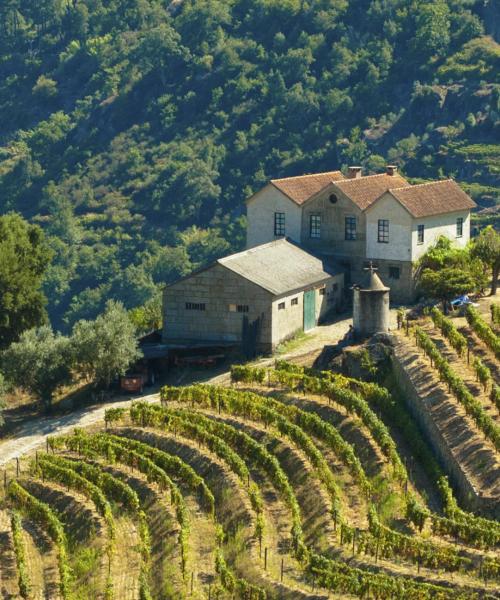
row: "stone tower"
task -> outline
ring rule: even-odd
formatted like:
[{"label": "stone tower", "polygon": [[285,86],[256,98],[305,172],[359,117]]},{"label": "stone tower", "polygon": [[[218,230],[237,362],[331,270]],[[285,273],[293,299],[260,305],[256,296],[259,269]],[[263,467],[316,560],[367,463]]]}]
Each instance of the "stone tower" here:
[{"label": "stone tower", "polygon": [[365,280],[362,284],[353,286],[353,328],[355,338],[360,339],[371,336],[376,333],[388,332],[389,328],[389,288],[385,286],[379,277],[376,272],[376,269],[371,262],[369,267],[365,269],[366,273]]}]

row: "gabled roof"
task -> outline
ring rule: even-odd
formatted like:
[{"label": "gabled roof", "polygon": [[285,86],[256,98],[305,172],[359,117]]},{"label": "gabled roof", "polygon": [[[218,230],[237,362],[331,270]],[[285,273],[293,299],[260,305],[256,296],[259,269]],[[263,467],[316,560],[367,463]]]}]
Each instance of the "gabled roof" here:
[{"label": "gabled roof", "polygon": [[403,177],[397,174],[393,175],[389,175],[385,174],[370,175],[351,179],[345,179],[334,183],[334,187],[336,187],[340,190],[362,211],[366,209],[385,192],[392,188],[402,188],[410,185]]},{"label": "gabled roof", "polygon": [[391,195],[415,218],[420,218],[452,212],[472,209],[477,205],[460,187],[455,181],[450,179],[441,181],[432,182],[388,190]]},{"label": "gabled roof", "polygon": [[217,263],[261,287],[275,296],[279,296],[323,282],[335,274],[332,267],[319,258],[302,249],[288,239],[283,238],[278,240],[268,243],[219,259]]},{"label": "gabled roof", "polygon": [[325,187],[328,183],[345,179],[341,171],[331,171],[322,173],[305,175],[272,180],[269,182],[296,203],[300,205],[304,203],[311,197]]}]

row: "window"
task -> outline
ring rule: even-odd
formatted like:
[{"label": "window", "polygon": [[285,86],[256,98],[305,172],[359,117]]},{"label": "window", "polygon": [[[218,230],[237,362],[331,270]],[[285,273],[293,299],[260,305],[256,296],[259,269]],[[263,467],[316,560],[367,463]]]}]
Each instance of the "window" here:
[{"label": "window", "polygon": [[461,217],[459,218],[457,218],[456,227],[456,237],[462,237],[463,235],[463,218]]},{"label": "window", "polygon": [[317,239],[321,237],[321,215],[310,215],[310,238],[317,238]]},{"label": "window", "polygon": [[206,307],[205,303],[198,303],[186,302],[185,304],[185,308],[186,310],[190,310],[205,311]]},{"label": "window", "polygon": [[423,244],[424,242],[424,226],[425,225],[421,224],[419,226],[418,224],[417,239],[417,243],[419,244]]},{"label": "window", "polygon": [[330,193],[329,199],[330,203],[334,204],[337,203],[338,199],[337,195],[333,193],[331,195]]},{"label": "window", "polygon": [[278,304],[278,310],[284,310],[285,308],[285,302],[283,302]]},{"label": "window", "polygon": [[400,268],[398,267],[389,267],[389,278],[392,279],[396,279],[396,280],[400,279]]},{"label": "window", "polygon": [[349,217],[345,217],[345,240],[356,240],[356,218],[351,216],[347,216]]},{"label": "window", "polygon": [[338,290],[338,283],[334,283],[332,286],[332,290],[333,292],[337,292]]},{"label": "window", "polygon": [[291,305],[294,306],[298,305],[298,298],[296,297],[291,300]]},{"label": "window", "polygon": [[285,234],[285,213],[279,212],[275,212],[274,217],[274,235],[277,236],[284,236]]},{"label": "window", "polygon": [[383,219],[379,219],[378,222],[378,242],[381,243],[388,243],[389,241],[389,220]]},{"label": "window", "polygon": [[235,312],[244,313],[249,312],[249,307],[250,306],[246,305],[229,304],[229,311],[231,312]]},{"label": "window", "polygon": [[326,288],[324,287],[319,289],[319,295],[325,295],[326,293]]}]

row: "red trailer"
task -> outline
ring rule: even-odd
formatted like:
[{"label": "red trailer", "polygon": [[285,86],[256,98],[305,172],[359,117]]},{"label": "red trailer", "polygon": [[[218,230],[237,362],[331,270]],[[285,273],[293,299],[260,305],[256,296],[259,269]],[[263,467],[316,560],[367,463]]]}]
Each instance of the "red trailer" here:
[{"label": "red trailer", "polygon": [[120,381],[120,386],[121,390],[126,392],[133,393],[142,393],[145,381],[145,376],[142,374],[134,374],[130,375],[121,376]]}]

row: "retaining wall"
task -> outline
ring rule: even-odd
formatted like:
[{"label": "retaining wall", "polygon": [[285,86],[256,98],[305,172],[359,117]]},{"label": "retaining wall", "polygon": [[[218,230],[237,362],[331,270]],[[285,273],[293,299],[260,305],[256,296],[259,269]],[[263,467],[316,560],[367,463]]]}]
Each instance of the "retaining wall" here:
[{"label": "retaining wall", "polygon": [[436,397],[422,390],[419,380],[422,370],[414,361],[412,367],[408,363],[408,353],[404,343],[399,340],[395,345],[391,358],[394,376],[405,400],[408,408],[424,433],[444,471],[448,474],[463,507],[471,511],[495,518],[500,518],[500,499],[486,495],[472,482],[463,464],[458,460],[446,438],[446,433],[441,424],[436,422],[433,412],[433,405],[437,401]]}]

